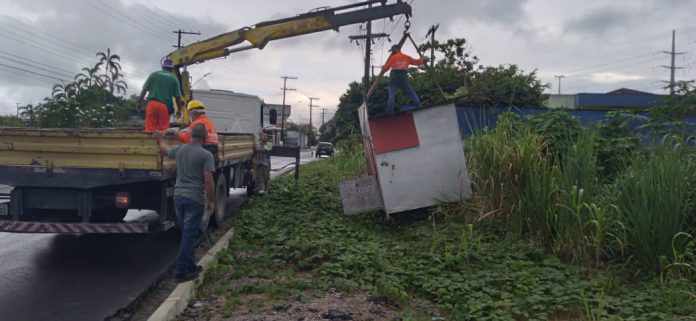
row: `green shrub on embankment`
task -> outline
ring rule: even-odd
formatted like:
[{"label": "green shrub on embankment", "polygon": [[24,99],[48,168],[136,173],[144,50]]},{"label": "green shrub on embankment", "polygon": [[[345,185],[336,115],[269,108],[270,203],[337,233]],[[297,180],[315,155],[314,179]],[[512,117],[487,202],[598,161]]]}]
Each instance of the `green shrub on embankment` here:
[{"label": "green shrub on embankment", "polygon": [[[224,251],[208,277],[202,293],[218,305],[208,311],[219,311],[226,318],[241,311],[261,312],[323,295],[328,288],[336,288],[348,295],[357,291],[386,297],[388,302],[398,304],[404,320],[429,320],[436,315],[451,320],[563,320],[603,319],[610,320],[675,320],[696,314],[696,306],[687,293],[696,293],[693,283],[672,281],[661,283],[656,279],[631,278],[613,269],[603,270],[568,264],[518,236],[520,229],[508,230],[507,226],[489,218],[476,223],[461,214],[470,212],[470,204],[443,206],[434,209],[424,218],[403,217],[391,226],[383,222],[383,215],[377,212],[353,216],[343,216],[337,181],[363,174],[362,148],[354,146],[337,146],[337,156],[303,166],[299,183],[295,184],[290,175],[272,181],[272,192],[267,196],[254,198],[234,223],[235,235],[228,250]],[[526,222],[509,214],[510,223],[527,230]],[[519,161],[519,169],[543,162],[529,159]],[[519,138],[539,142],[538,136],[524,134]],[[514,196],[523,199],[525,191],[519,189]],[[539,154],[528,152],[527,157],[540,158]],[[502,201],[508,202],[506,185]],[[489,217],[505,217],[498,213]]]}]

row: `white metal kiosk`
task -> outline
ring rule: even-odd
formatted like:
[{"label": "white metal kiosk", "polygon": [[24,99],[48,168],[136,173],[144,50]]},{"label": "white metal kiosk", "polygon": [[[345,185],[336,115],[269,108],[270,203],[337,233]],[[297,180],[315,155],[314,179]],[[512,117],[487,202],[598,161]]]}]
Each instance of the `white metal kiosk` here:
[{"label": "white metal kiosk", "polygon": [[365,104],[358,109],[367,160],[368,176],[350,181],[341,182],[341,195],[345,214],[354,214],[376,209],[383,209],[387,215],[431,206],[443,203],[460,201],[469,198],[472,194],[455,106],[451,104],[423,108],[369,118]]}]

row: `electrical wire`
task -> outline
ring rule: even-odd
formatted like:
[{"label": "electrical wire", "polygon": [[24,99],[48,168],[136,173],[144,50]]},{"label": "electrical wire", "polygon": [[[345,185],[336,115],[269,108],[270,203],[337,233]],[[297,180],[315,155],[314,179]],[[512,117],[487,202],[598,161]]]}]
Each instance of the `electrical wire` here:
[{"label": "electrical wire", "polygon": [[27,73],[44,77],[52,79],[63,82],[69,82],[64,79],[59,78],[48,75],[47,75],[29,70],[8,65],[1,63],[0,62],[0,66],[20,71]]},{"label": "electrical wire", "polygon": [[0,66],[0,70],[27,78],[36,80],[40,81],[53,85],[55,85],[55,82],[40,78],[25,74],[21,72],[17,72],[17,71]]},{"label": "electrical wire", "polygon": [[99,0],[93,0],[96,1],[104,7],[109,9],[118,14],[126,19],[147,30],[155,34],[161,33],[161,39],[168,41],[172,39],[168,37],[170,35],[169,32],[165,32],[161,30],[151,28],[146,25],[139,20],[132,17],[120,6],[112,6],[106,2]]},{"label": "electrical wire", "polygon": [[44,72],[51,73],[58,76],[63,77],[71,78],[75,76],[68,73],[63,73],[59,71],[55,71],[54,69],[51,69],[43,67],[33,66],[24,62],[21,60],[9,57],[1,57],[0,55],[0,59],[3,59],[14,63],[26,68],[30,68]]},{"label": "electrical wire", "polygon": [[165,39],[161,36],[156,34],[150,31],[146,28],[142,28],[132,23],[130,23],[122,18],[114,15],[108,11],[106,11],[102,8],[92,3],[87,0],[82,0],[82,2],[93,8],[98,11],[118,21],[123,23],[128,26],[132,28],[143,32],[153,37],[161,39]]},{"label": "electrical wire", "polygon": [[59,71],[64,72],[70,74],[75,72],[73,71],[68,71],[68,70],[57,67],[43,63],[24,57],[17,55],[16,55],[0,50],[0,54],[24,60],[29,62],[32,63],[50,68],[52,68]]}]

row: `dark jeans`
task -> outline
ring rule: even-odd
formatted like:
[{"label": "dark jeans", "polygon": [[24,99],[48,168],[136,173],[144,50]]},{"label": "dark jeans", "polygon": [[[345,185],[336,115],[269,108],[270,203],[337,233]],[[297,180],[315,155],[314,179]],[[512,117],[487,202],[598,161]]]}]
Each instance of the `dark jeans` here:
[{"label": "dark jeans", "polygon": [[394,111],[394,107],[395,101],[396,90],[400,88],[405,94],[409,95],[412,101],[416,106],[416,107],[420,107],[421,103],[416,93],[413,89],[408,82],[406,77],[392,77],[390,81],[388,88],[388,99],[387,112],[390,113]]},{"label": "dark jeans", "polygon": [[174,201],[176,210],[177,220],[181,229],[181,242],[176,260],[176,277],[184,277],[188,274],[196,271],[196,264],[194,250],[196,240],[203,215],[205,210],[205,206],[190,199],[185,197],[174,195]]}]

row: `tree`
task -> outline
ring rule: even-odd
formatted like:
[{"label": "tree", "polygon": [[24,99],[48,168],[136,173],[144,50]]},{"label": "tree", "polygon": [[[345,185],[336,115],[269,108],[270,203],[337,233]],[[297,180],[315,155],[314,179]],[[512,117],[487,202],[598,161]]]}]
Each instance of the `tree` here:
[{"label": "tree", "polygon": [[[53,86],[50,99],[48,96],[39,106],[28,106],[22,115],[28,125],[32,126],[53,127],[112,127],[126,121],[128,115],[128,111],[133,109],[135,104],[135,96],[128,99],[114,95],[117,94],[126,95],[127,85],[121,72],[120,57],[112,53],[108,47],[106,52],[96,53],[99,60],[94,66],[82,68],[80,73],[74,77],[75,81],[70,83],[61,83]],[[104,73],[101,73],[102,67],[104,67]]]},{"label": "tree", "polygon": [[486,67],[473,75],[472,83],[468,90],[468,95],[457,100],[457,103],[474,106],[489,107],[538,107],[542,106],[547,97],[543,92],[548,86],[544,84],[537,78],[536,71],[526,73],[515,65],[503,65],[496,67]]},{"label": "tree", "polygon": [[109,90],[109,92],[113,94],[117,89],[125,94],[125,90],[127,87],[126,82],[118,80],[123,77],[121,73],[122,68],[120,62],[120,56],[112,53],[108,47],[106,52],[99,52],[95,55],[100,59],[94,66],[98,71],[104,65],[105,71],[101,77],[104,84]]},{"label": "tree", "polygon": [[33,127],[38,125],[38,120],[40,108],[36,107],[31,104],[27,104],[29,105],[22,106],[18,108],[19,116],[27,126]]},{"label": "tree", "polygon": [[91,68],[85,67],[81,68],[83,72],[76,75],[75,77],[75,81],[78,85],[88,87],[97,86],[101,87],[104,83],[102,79],[98,74],[100,70],[97,65]]},{"label": "tree", "polygon": [[72,82],[70,83],[63,83],[57,84],[52,87],[52,92],[51,94],[52,98],[56,99],[69,98],[73,98],[78,95],[80,88],[76,83]]},{"label": "tree", "polygon": [[[454,102],[458,105],[489,107],[540,107],[546,98],[542,91],[548,86],[537,79],[536,71],[526,73],[515,65],[509,65],[494,67],[484,67],[479,65],[479,58],[471,53],[464,38],[454,38],[441,43],[436,41],[424,44],[418,48],[423,51],[435,48],[437,55],[434,68],[425,70],[414,68],[409,69],[410,82],[424,106],[440,104],[444,102]],[[323,132],[322,140],[330,138],[334,141],[345,139],[360,133],[357,110],[362,103],[362,84],[353,81],[341,97],[337,112],[333,118],[335,129]],[[384,112],[386,108],[388,79],[384,77],[368,101],[369,113],[372,115]],[[452,100],[448,97],[462,87],[466,88],[467,94]],[[396,97],[396,104],[399,105],[409,101],[408,97],[399,91]]]}]

